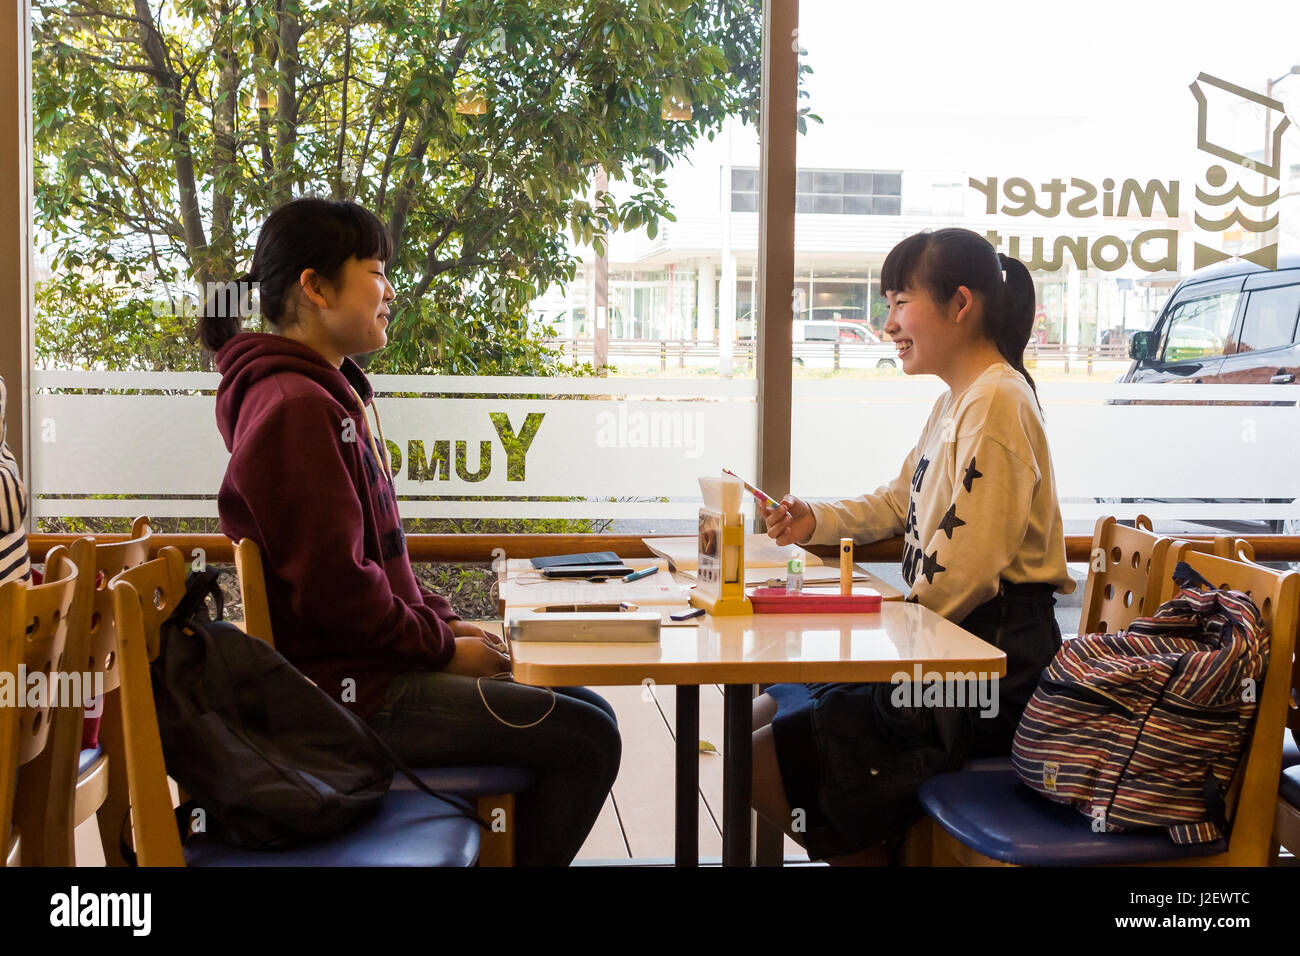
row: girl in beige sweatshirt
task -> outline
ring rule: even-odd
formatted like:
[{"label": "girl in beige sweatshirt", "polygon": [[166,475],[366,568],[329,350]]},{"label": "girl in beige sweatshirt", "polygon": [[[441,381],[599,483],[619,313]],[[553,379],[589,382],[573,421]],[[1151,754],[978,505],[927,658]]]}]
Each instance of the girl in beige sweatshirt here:
[{"label": "girl in beige sweatshirt", "polygon": [[[896,345],[905,374],[936,374],[948,385],[895,479],[866,495],[832,502],[806,502],[792,495],[764,513],[769,534],[780,543],[829,544],[849,536],[861,544],[901,534],[904,540],[902,572],[909,589],[908,597],[994,644],[1007,653],[1007,676],[990,677],[997,707],[917,706],[914,695],[898,695],[893,684],[772,685],[755,701],[754,807],[805,845],[813,857],[848,862],[878,861],[886,844],[899,842],[919,810],[914,794],[924,778],[959,767],[968,757],[1008,754],[1016,725],[1042,670],[1060,646],[1052,593],[1074,589],[1066,568],[1063,529],[1041,411],[1023,356],[1036,311],[1033,281],[1022,262],[997,253],[979,234],[961,228],[912,235],[888,254],[880,278],[890,306],[885,330]],[[972,700],[986,693],[945,696],[945,700]]]}]

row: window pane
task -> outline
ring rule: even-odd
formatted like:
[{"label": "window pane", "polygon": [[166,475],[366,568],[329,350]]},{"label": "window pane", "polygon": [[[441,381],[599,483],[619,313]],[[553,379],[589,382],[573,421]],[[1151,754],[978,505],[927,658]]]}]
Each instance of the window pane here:
[{"label": "window pane", "polygon": [[873,175],[868,173],[846,173],[844,177],[844,192],[848,194],[871,195],[873,186]]},{"label": "window pane", "polygon": [[1164,357],[1167,362],[1188,361],[1222,354],[1240,296],[1239,292],[1228,292],[1191,300],[1176,306],[1172,316]]},{"label": "window pane", "polygon": [[876,195],[895,196],[901,195],[901,174],[875,174],[874,179],[874,191]]},{"label": "window pane", "polygon": [[815,195],[813,198],[813,207],[812,211],[816,213],[841,213],[843,210],[842,196],[838,195]]},{"label": "window pane", "polygon": [[758,177],[757,170],[740,168],[732,170],[732,188],[734,192],[756,191],[758,187]]},{"label": "window pane", "polygon": [[732,210],[736,212],[757,212],[757,194],[750,192],[743,192],[741,193],[733,193],[732,198]]},{"label": "window pane", "polygon": [[801,194],[796,196],[796,213],[802,213],[813,212],[813,196]]},{"label": "window pane", "polygon": [[843,174],[836,172],[817,172],[814,176],[814,191],[819,194],[837,194],[843,192]]},{"label": "window pane", "polygon": [[844,197],[843,211],[847,214],[871,214],[873,211],[873,200],[864,196],[853,196],[849,195]]},{"label": "window pane", "polygon": [[873,210],[876,215],[899,215],[901,212],[901,198],[878,197],[873,200]]},{"label": "window pane", "polygon": [[797,173],[796,186],[797,193],[809,193],[813,192],[814,180],[814,175],[810,172],[801,171]]},{"label": "window pane", "polygon": [[1238,353],[1277,347],[1292,344],[1300,301],[1300,285],[1296,285],[1255,291],[1250,294],[1240,342],[1236,349]]}]

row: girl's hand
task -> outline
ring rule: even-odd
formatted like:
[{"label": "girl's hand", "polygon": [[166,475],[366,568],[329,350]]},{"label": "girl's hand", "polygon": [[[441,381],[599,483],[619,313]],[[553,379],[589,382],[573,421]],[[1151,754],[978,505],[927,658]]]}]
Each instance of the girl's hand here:
[{"label": "girl's hand", "polygon": [[816,519],[808,505],[800,499],[792,495],[786,495],[777,507],[769,508],[760,507],[760,512],[765,521],[768,535],[776,540],[779,545],[786,545],[806,540],[814,533],[816,526]]},{"label": "girl's hand", "polygon": [[456,647],[453,657],[444,668],[445,672],[475,677],[490,677],[497,674],[510,671],[511,667],[510,659],[504,654],[478,637],[464,636],[455,638]]},{"label": "girl's hand", "polygon": [[494,647],[500,646],[501,640],[497,637],[472,624],[456,619],[448,623],[456,637],[475,637]]}]

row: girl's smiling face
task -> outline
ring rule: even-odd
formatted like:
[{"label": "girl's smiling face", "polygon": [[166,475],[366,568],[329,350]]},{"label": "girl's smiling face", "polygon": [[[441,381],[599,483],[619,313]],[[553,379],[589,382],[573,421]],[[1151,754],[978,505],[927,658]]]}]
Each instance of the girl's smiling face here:
[{"label": "girl's smiling face", "polygon": [[938,306],[924,289],[910,286],[902,291],[886,291],[889,308],[884,330],[895,344],[904,372],[909,375],[929,373],[936,374],[948,365],[955,342],[953,323],[948,314],[949,309]]},{"label": "girl's smiling face", "polygon": [[389,323],[389,304],[396,295],[385,274],[385,263],[377,258],[358,259],[354,256],[346,262],[335,284],[335,300],[323,317],[345,355],[365,354],[382,348],[387,344],[386,329]]},{"label": "girl's smiling face", "polygon": [[386,329],[389,322],[389,305],[396,295],[385,274],[385,263],[377,258],[362,259],[352,256],[343,266],[335,280],[328,280],[311,270],[304,272],[301,280],[306,297],[316,306],[316,315],[310,324],[316,327],[314,333],[310,328],[302,330],[309,343],[337,366],[344,356],[371,353],[387,345]]}]

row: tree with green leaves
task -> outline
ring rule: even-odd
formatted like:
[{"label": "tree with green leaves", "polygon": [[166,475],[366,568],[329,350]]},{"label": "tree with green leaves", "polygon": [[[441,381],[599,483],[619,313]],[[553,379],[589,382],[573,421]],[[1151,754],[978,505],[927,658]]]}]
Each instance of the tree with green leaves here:
[{"label": "tree with green leaves", "polygon": [[[392,232],[396,251],[387,269],[397,291],[389,344],[370,367],[387,372],[546,374],[558,359],[527,325],[528,303],[552,284],[572,281],[577,264],[566,237],[601,248],[610,230],[648,228],[672,216],[661,172],[700,136],[714,136],[727,116],[757,122],[760,79],[760,0],[34,0],[33,80],[38,222],[56,277],[39,301],[65,310],[53,319],[75,329],[106,318],[97,296],[87,296],[85,316],[66,312],[87,281],[109,282],[122,297],[142,299],[237,278],[249,261],[258,223],[277,204],[304,193],[357,201],[377,212]],[[591,189],[599,168],[627,183],[621,203]],[[189,335],[160,319],[159,336]],[[668,119],[667,102],[690,119]]]}]

